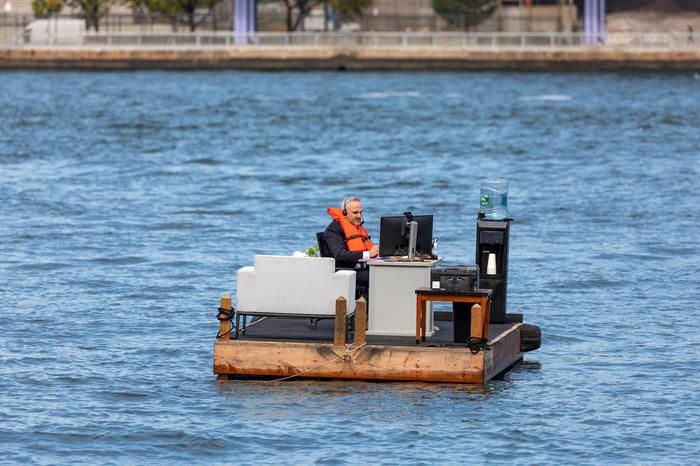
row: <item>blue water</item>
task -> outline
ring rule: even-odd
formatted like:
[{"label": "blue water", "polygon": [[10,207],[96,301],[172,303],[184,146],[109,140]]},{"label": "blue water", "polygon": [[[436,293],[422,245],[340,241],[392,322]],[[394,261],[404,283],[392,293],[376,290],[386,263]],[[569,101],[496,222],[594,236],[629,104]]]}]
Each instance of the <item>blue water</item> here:
[{"label": "blue water", "polygon": [[[1,462],[49,464],[275,463],[300,464],[461,464],[467,462],[533,464],[696,464],[700,448],[700,325],[700,232],[700,80],[692,74],[384,73],[127,72],[113,73],[45,72],[0,72],[0,440]],[[315,234],[330,221],[324,211],[351,192],[363,197],[367,230],[377,236],[380,214],[433,213],[445,265],[473,262],[480,178],[508,177],[511,229],[509,309],[543,328],[543,345],[503,379],[481,386],[399,383],[218,381],[212,373],[212,352],[219,296],[235,290],[235,272],[257,253],[288,254],[315,245]]]}]

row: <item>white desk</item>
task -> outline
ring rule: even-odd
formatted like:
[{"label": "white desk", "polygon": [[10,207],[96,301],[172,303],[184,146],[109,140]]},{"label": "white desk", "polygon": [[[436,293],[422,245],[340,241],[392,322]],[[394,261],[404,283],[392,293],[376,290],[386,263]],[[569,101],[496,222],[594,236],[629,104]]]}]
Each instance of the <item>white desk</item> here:
[{"label": "white desk", "polygon": [[[386,335],[415,336],[415,331],[416,288],[430,287],[431,269],[439,260],[416,262],[372,260],[368,261],[370,273],[369,292],[369,317],[367,335]],[[433,335],[433,320],[431,303],[427,303],[426,316],[426,327],[428,337]]]}]

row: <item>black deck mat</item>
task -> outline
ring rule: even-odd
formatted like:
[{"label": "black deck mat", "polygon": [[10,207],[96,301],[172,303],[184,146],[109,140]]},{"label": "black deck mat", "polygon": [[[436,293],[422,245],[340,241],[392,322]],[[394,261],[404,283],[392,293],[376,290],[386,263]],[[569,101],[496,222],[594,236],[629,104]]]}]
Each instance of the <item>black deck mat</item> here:
[{"label": "black deck mat", "polygon": [[[245,335],[239,334],[239,338],[243,340],[256,340],[275,341],[332,343],[334,336],[334,319],[323,319],[318,321],[315,328],[311,328],[309,318],[276,318],[266,317],[248,325]],[[454,343],[452,321],[442,320],[436,320],[433,324],[439,328],[432,337],[428,337],[421,345],[428,346],[436,345],[443,346],[466,346],[466,343]],[[367,344],[376,345],[384,345],[415,346],[415,336],[390,336],[366,335]],[[517,324],[509,323],[507,324],[489,324],[489,334],[491,340]],[[351,338],[348,343],[352,342]]]}]

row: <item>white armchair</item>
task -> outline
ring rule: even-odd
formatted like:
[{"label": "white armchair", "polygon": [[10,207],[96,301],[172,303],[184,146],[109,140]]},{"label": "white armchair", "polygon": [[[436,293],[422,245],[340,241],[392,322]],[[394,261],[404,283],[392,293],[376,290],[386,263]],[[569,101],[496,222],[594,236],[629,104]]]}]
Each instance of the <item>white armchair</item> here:
[{"label": "white armchair", "polygon": [[246,266],[237,271],[237,314],[242,315],[284,316],[318,318],[335,316],[335,302],[338,297],[345,297],[347,304],[347,316],[355,312],[355,289],[356,275],[354,271],[342,270],[335,272],[335,259],[327,258],[256,255],[254,259],[254,267]]}]

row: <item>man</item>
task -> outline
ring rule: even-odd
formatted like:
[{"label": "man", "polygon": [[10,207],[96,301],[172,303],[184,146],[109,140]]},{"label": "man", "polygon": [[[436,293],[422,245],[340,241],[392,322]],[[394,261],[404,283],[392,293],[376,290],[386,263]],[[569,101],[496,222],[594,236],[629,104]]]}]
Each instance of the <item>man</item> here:
[{"label": "man", "polygon": [[365,288],[369,286],[369,271],[366,266],[365,260],[378,256],[378,247],[372,243],[368,234],[363,225],[362,215],[363,211],[360,199],[354,195],[343,200],[340,208],[327,208],[328,213],[333,219],[324,232],[323,239],[328,250],[336,262],[336,268],[352,269],[356,271],[356,285]]}]

